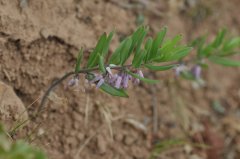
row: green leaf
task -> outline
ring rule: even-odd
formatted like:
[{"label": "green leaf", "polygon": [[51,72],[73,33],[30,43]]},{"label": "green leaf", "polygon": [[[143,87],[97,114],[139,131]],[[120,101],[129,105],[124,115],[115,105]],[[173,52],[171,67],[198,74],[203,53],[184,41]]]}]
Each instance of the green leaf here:
[{"label": "green leaf", "polygon": [[150,159],[154,159],[158,158],[159,155],[163,152],[167,150],[170,150],[177,146],[182,146],[186,144],[188,142],[181,139],[171,139],[169,140],[162,141],[156,144],[149,158]]},{"label": "green leaf", "polygon": [[141,65],[146,54],[146,50],[143,50],[136,52],[134,58],[132,62],[132,66],[136,68],[139,68]]},{"label": "green leaf", "polygon": [[163,54],[168,54],[168,53],[173,51],[174,49],[175,51],[175,46],[182,38],[182,36],[180,35],[175,36],[172,40],[169,40],[165,42],[160,50],[160,53]]},{"label": "green leaf", "polygon": [[192,49],[192,47],[181,47],[175,51],[172,55],[172,56],[167,59],[169,61],[175,60],[179,60],[183,58],[184,57],[189,54],[189,53]]},{"label": "green leaf", "polygon": [[184,79],[191,80],[195,80],[195,78],[191,72],[187,71],[183,71],[182,73],[181,71],[181,75],[180,73],[181,77],[183,77]]},{"label": "green leaf", "polygon": [[114,34],[114,31],[110,32],[110,33],[107,38],[104,46],[102,52],[102,56],[105,57],[107,55],[109,48],[110,43]]},{"label": "green leaf", "polygon": [[199,54],[200,57],[205,57],[209,56],[213,53],[214,49],[212,46],[213,45],[208,44],[210,45],[208,45],[204,48],[203,48]]},{"label": "green leaf", "polygon": [[111,95],[115,96],[124,97],[128,97],[127,93],[122,89],[117,89],[105,83],[101,85],[100,88],[101,90]]},{"label": "green leaf", "polygon": [[148,31],[146,31],[148,30],[144,28],[140,35],[139,36],[136,42],[136,52],[139,52],[141,48],[141,46],[146,35]]},{"label": "green leaf", "polygon": [[75,73],[79,72],[80,70],[80,66],[82,59],[83,54],[83,50],[82,47],[78,55],[75,68]]},{"label": "green leaf", "polygon": [[128,58],[130,48],[132,43],[132,39],[130,38],[128,38],[124,40],[124,43],[121,50],[120,51],[120,64],[123,65],[126,61]]},{"label": "green leaf", "polygon": [[106,73],[106,71],[104,63],[104,59],[102,55],[98,54],[99,58],[99,68],[102,73]]},{"label": "green leaf", "polygon": [[220,64],[226,66],[239,67],[240,65],[240,61],[236,61],[231,59],[224,58],[222,57],[212,56],[208,58],[209,60],[217,64]]},{"label": "green leaf", "polygon": [[147,61],[148,62],[149,57],[150,59],[150,54],[153,41],[154,40],[150,37],[151,38],[148,38],[145,44],[146,55],[144,60],[146,64]]},{"label": "green leaf", "polygon": [[166,62],[170,61],[179,60],[186,56],[192,49],[192,47],[180,46],[177,47],[171,50],[171,52],[169,52],[162,54],[159,56],[153,59],[153,61],[158,62]]},{"label": "green leaf", "polygon": [[95,48],[91,54],[90,53],[89,59],[87,64],[87,68],[91,68],[97,65],[98,61],[98,53],[101,54],[102,54],[103,48],[106,48],[106,45],[105,45],[107,38],[106,34],[104,33],[100,38]]},{"label": "green leaf", "polygon": [[163,71],[171,69],[179,65],[180,64],[176,64],[161,66],[156,66],[148,64],[145,64],[147,65],[143,65],[145,66],[149,69],[155,71]]},{"label": "green leaf", "polygon": [[110,58],[109,63],[111,64],[115,64],[116,65],[120,64],[120,54],[123,46],[125,42],[125,40],[121,42],[114,52]]},{"label": "green leaf", "polygon": [[226,32],[226,29],[223,29],[223,30],[219,32],[212,44],[212,45],[214,48],[218,48],[222,43]]},{"label": "green leaf", "polygon": [[237,48],[235,47],[240,47],[240,37],[236,37],[238,38],[229,39],[231,40],[226,41],[223,47],[223,53],[224,51],[226,55],[226,52],[230,52],[234,50],[233,49]]},{"label": "green leaf", "polygon": [[126,72],[135,78],[139,79],[147,83],[154,84],[160,82],[158,80],[154,80],[146,78],[143,78],[138,75],[127,70],[126,71]]},{"label": "green leaf", "polygon": [[154,40],[152,44],[151,51],[150,50],[150,55],[147,57],[150,59],[154,58],[157,54],[157,52],[159,47],[162,43],[167,31],[167,29],[165,26],[157,35],[157,36]]}]

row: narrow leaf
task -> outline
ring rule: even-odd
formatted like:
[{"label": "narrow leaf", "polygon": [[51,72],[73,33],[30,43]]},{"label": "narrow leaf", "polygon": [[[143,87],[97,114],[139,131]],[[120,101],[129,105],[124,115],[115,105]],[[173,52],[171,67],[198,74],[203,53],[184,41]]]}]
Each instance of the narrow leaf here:
[{"label": "narrow leaf", "polygon": [[214,48],[218,48],[222,43],[226,32],[226,29],[223,29],[223,30],[219,32],[214,41],[212,45]]},{"label": "narrow leaf", "polygon": [[240,37],[236,37],[238,38],[234,38],[228,41],[224,44],[223,49],[224,52],[227,52],[234,51],[232,50],[238,47],[240,47]]},{"label": "narrow leaf", "polygon": [[143,78],[138,75],[127,70],[126,72],[135,78],[139,79],[147,83],[154,84],[160,82],[158,80],[154,80],[146,78]]},{"label": "narrow leaf", "polygon": [[91,54],[90,53],[89,59],[87,64],[87,68],[90,68],[96,66],[98,61],[98,53],[102,54],[103,48],[106,42],[106,38],[107,39],[105,32],[100,38],[95,48]]},{"label": "narrow leaf", "polygon": [[231,59],[224,58],[222,57],[212,56],[208,58],[210,59],[209,60],[217,64],[220,64],[226,66],[239,67],[240,65],[240,61],[236,61]]},{"label": "narrow leaf", "polygon": [[100,88],[101,90],[111,95],[115,96],[124,97],[128,97],[127,93],[122,89],[117,89],[105,83],[101,85]]},{"label": "narrow leaf", "polygon": [[146,54],[146,50],[142,50],[137,52],[136,51],[134,58],[132,62],[133,67],[138,68],[140,67]]},{"label": "narrow leaf", "polygon": [[114,31],[110,32],[110,33],[107,38],[104,46],[102,52],[102,56],[105,57],[107,55],[109,48],[110,43],[114,34]]},{"label": "narrow leaf", "polygon": [[146,54],[144,62],[145,60],[145,63],[149,61],[148,60],[150,57],[151,49],[153,41],[153,40],[151,37],[147,39],[145,46]]},{"label": "narrow leaf", "polygon": [[82,47],[78,55],[75,68],[75,73],[79,72],[80,70],[80,66],[82,59],[83,54],[83,50]]},{"label": "narrow leaf", "polygon": [[156,66],[148,64],[145,64],[147,65],[143,65],[145,66],[149,69],[155,71],[163,71],[171,69],[179,65],[180,64],[176,64],[161,66]]},{"label": "narrow leaf", "polygon": [[120,62],[122,66],[124,63],[125,63],[128,58],[130,48],[132,43],[132,39],[130,38],[128,38],[124,40],[124,43],[120,52]]},{"label": "narrow leaf", "polygon": [[102,55],[98,54],[99,58],[99,68],[102,73],[106,73],[106,71],[104,63],[104,59]]},{"label": "narrow leaf", "polygon": [[154,40],[152,44],[151,51],[149,57],[149,59],[151,59],[155,57],[157,53],[159,47],[162,43],[167,31],[167,29],[165,26],[157,35],[157,36]]}]

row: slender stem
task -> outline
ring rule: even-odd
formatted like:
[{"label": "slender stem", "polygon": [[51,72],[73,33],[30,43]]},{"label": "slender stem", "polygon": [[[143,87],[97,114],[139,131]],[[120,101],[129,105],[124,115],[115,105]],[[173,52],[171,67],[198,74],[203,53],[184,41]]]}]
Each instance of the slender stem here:
[{"label": "slender stem", "polygon": [[[94,68],[83,69],[78,72],[77,73],[72,71],[73,72],[69,72],[67,73],[59,79],[54,82],[47,90],[44,94],[41,101],[40,105],[38,109],[37,114],[38,116],[38,113],[42,111],[47,99],[47,98],[52,90],[58,85],[64,81],[65,79],[72,75],[77,74],[75,75],[82,73],[87,73],[92,71],[96,71],[100,69],[98,67],[94,67]],[[126,65],[122,66],[112,66],[109,68],[117,70],[121,69],[125,67],[130,67],[133,65]]]},{"label": "slender stem", "polygon": [[[77,73],[72,71],[67,73],[59,79],[54,82],[53,83],[47,90],[44,94],[42,98],[41,102],[35,117],[37,117],[38,113],[42,111],[47,99],[47,98],[52,90],[58,85],[64,81],[64,80],[70,76],[75,74],[76,75],[83,73],[83,74],[88,73],[90,72],[99,70],[98,66],[93,68],[89,68],[83,69],[77,72]],[[124,68],[128,68],[132,67],[131,63],[130,65],[116,66],[108,66],[112,69],[118,70],[122,70]],[[176,61],[175,63],[171,63],[173,64],[177,64]],[[144,64],[140,65],[143,66],[144,66]],[[172,64],[167,64],[170,65]]]}]

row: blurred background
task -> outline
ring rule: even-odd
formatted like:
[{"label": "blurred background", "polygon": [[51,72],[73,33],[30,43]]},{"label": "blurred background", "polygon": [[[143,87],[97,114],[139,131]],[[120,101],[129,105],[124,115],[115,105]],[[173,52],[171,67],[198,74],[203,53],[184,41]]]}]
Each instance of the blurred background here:
[{"label": "blurred background", "polygon": [[[218,31],[226,27],[230,36],[239,36],[240,24],[239,0],[147,0],[10,0],[0,0],[0,81],[0,101],[9,104],[9,107],[0,107],[0,120],[10,130],[24,111],[24,117],[27,121],[22,128],[14,133],[14,139],[26,138],[30,143],[41,148],[53,159],[148,159],[154,151],[156,159],[240,159],[240,69],[220,66],[212,64],[202,72],[205,82],[205,86],[197,87],[190,82],[183,79],[175,79],[173,71],[160,72],[154,73],[146,71],[145,76],[160,80],[160,84],[154,85],[142,84],[138,87],[130,87],[128,99],[113,97],[94,89],[84,89],[84,79],[77,88],[65,90],[63,83],[49,96],[49,100],[43,113],[36,120],[31,120],[32,112],[38,108],[41,96],[50,84],[65,73],[73,69],[78,52],[82,46],[87,50],[91,50],[95,45],[100,35],[104,32],[116,31],[110,50],[111,52],[116,47],[120,40],[133,32],[141,24],[149,26],[149,34],[153,36],[165,26],[169,27],[167,37],[171,38],[177,34],[183,34],[183,43],[188,43],[198,36],[208,35],[208,40],[212,40]],[[84,58],[88,57],[89,52],[85,51]]]}]

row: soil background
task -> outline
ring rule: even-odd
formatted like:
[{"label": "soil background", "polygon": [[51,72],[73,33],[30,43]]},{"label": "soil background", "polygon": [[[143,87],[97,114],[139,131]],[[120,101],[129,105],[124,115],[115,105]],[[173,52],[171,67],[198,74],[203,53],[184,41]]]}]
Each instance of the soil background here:
[{"label": "soil background", "polygon": [[[71,89],[65,89],[66,81],[52,92],[42,114],[34,120],[30,120],[14,134],[16,139],[24,139],[41,148],[47,153],[50,159],[145,159],[149,157],[156,144],[175,139],[180,139],[185,141],[181,144],[172,145],[159,153],[157,158],[168,159],[240,159],[240,81],[240,69],[223,67],[210,64],[209,69],[205,70],[203,75],[206,82],[206,86],[199,88],[192,87],[191,82],[179,79],[175,81],[173,71],[153,73],[145,71],[147,77],[159,79],[160,83],[154,86],[142,84],[138,87],[129,87],[129,99],[112,97],[93,88],[84,88],[84,80],[80,81],[79,87]],[[41,96],[52,82],[73,69],[78,52],[81,47],[92,50],[99,36],[104,32],[116,31],[110,50],[114,50],[120,39],[133,32],[141,18],[144,18],[144,24],[149,25],[150,35],[155,35],[164,26],[168,27],[168,37],[172,37],[177,34],[183,34],[183,42],[188,42],[201,35],[208,34],[210,41],[221,28],[227,27],[231,36],[239,36],[240,22],[239,0],[231,0],[227,1],[221,0],[137,0],[41,0],[0,0],[0,80],[12,87],[25,106],[29,116],[38,108]],[[89,52],[85,51],[84,58],[88,58]],[[206,148],[205,144],[211,146]],[[158,115],[156,120],[156,111]],[[13,122],[17,121],[16,117]]]}]

